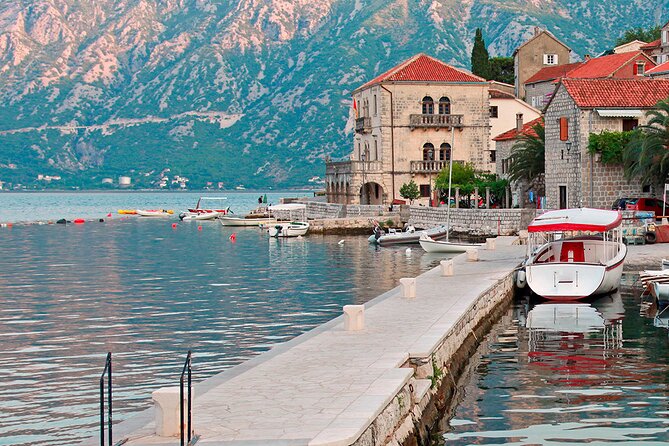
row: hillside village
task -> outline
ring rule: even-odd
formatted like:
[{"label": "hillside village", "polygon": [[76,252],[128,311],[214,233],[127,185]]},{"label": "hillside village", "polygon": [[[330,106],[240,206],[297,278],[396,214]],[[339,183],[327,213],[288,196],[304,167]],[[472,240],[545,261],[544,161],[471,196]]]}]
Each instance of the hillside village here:
[{"label": "hillside village", "polygon": [[[638,127],[648,124],[659,101],[669,98],[669,26],[669,22],[661,28],[661,38],[652,42],[634,40],[596,57],[575,55],[559,38],[547,30],[535,28],[534,35],[513,51],[515,85],[491,81],[424,54],[418,54],[363,84],[352,92],[355,131],[350,158],[326,161],[326,191],[328,203],[389,205],[407,202],[407,194],[402,188],[418,186],[412,203],[428,206],[444,205],[445,195],[443,177],[451,159],[456,166],[470,165],[483,176],[494,174],[504,182],[504,190],[491,198],[491,186],[462,192],[457,184],[450,201],[461,207],[463,195],[476,196],[470,206],[565,208],[582,206],[608,208],[620,197],[649,197],[662,195],[662,169],[646,176],[640,167],[639,158],[625,169],[622,151]],[[534,140],[540,140],[542,147],[541,172],[526,166],[522,170],[522,149]]]}]

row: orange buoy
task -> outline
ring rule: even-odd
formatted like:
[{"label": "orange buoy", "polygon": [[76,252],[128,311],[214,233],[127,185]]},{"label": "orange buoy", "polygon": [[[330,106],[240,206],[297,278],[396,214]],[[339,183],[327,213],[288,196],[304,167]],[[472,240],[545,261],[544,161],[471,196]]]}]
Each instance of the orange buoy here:
[{"label": "orange buoy", "polygon": [[76,224],[81,224],[85,223],[85,220],[81,218],[77,219],[76,219],[72,222]]},{"label": "orange buoy", "polygon": [[232,233],[229,238],[232,243],[233,241],[233,244],[236,240],[236,233]]},{"label": "orange buoy", "polygon": [[171,225],[173,229],[176,229],[177,227],[177,223],[172,223],[172,225]]}]

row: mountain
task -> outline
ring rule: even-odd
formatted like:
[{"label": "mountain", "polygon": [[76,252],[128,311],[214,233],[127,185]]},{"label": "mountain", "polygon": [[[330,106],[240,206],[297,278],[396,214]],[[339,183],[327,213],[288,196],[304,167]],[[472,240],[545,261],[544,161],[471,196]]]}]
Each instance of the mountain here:
[{"label": "mountain", "polygon": [[249,187],[285,187],[305,185],[311,176],[324,176],[323,158],[347,156],[351,148],[350,90],[416,53],[425,52],[457,66],[468,67],[475,27],[482,27],[491,55],[510,55],[514,48],[531,36],[534,25],[547,28],[579,54],[596,54],[612,46],[615,39],[630,27],[649,26],[667,20],[669,0],[644,1],[638,0],[358,0],[101,0],[24,0],[0,3],[0,181],[33,185],[38,174],[63,177],[52,183],[62,187],[99,187],[104,177],[130,176],[136,186],[155,187],[162,176],[181,175],[190,178],[189,187],[202,187],[209,181]]}]

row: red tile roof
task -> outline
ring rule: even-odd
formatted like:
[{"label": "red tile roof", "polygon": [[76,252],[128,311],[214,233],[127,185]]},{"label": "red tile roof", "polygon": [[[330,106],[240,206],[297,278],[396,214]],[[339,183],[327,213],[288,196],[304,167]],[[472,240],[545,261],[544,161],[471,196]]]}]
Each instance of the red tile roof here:
[{"label": "red tile roof", "polygon": [[537,136],[533,128],[537,124],[541,124],[543,127],[543,117],[539,117],[522,125],[520,133],[515,127],[493,138],[493,141],[504,141],[511,140],[515,139],[521,134],[532,136]]},{"label": "red tile roof", "polygon": [[609,55],[591,59],[585,62],[579,67],[569,72],[567,77],[572,78],[603,78],[611,76],[622,67],[631,61],[641,56],[647,59],[648,62],[654,64],[650,58],[641,51],[631,52]]},{"label": "red tile roof", "polygon": [[562,84],[580,108],[592,108],[596,107],[609,108],[653,108],[658,101],[669,98],[669,79],[618,79],[609,78],[605,79],[562,79]]},{"label": "red tile roof", "polygon": [[439,60],[421,53],[420,53],[396,66],[363,85],[355,90],[359,90],[382,82],[403,81],[417,81],[450,82],[456,83],[465,82],[485,82],[485,79],[460,69],[455,68]]},{"label": "red tile roof", "polygon": [[661,44],[661,39],[658,39],[654,41],[640,47],[642,49],[647,50],[654,49],[660,46]]},{"label": "red tile roof", "polygon": [[583,64],[581,62],[577,62],[575,63],[565,64],[561,65],[544,67],[524,82],[527,84],[552,80],[563,77],[573,69]]},{"label": "red tile roof", "polygon": [[657,74],[662,73],[669,72],[669,61],[668,61],[650,69],[646,71],[646,74]]},{"label": "red tile roof", "polygon": [[499,90],[490,88],[492,89],[489,89],[489,97],[492,99],[515,99],[516,97],[512,94]]}]

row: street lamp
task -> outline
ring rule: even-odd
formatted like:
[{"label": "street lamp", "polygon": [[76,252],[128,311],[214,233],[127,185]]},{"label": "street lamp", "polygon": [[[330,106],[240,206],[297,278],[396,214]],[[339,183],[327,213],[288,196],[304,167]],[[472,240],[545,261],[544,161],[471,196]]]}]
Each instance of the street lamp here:
[{"label": "street lamp", "polygon": [[431,184],[432,174],[432,170],[434,166],[434,150],[433,148],[429,148],[427,152],[428,158],[428,166],[429,178],[429,207],[433,206],[432,205],[432,188]]},{"label": "street lamp", "polygon": [[565,144],[568,155],[569,155],[572,145],[572,142],[570,141],[566,141]]}]

